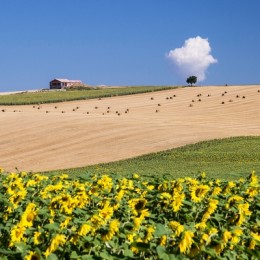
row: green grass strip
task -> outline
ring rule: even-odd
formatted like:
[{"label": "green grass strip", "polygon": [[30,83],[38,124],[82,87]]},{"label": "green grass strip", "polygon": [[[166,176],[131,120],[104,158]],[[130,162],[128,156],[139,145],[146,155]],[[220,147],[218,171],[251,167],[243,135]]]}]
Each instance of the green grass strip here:
[{"label": "green grass strip", "polygon": [[50,174],[61,174],[65,172],[76,178],[81,177],[89,173],[106,174],[124,176],[130,176],[134,173],[138,173],[144,177],[154,177],[177,178],[187,176],[193,177],[202,172],[206,172],[207,176],[213,178],[219,178],[225,180],[236,180],[247,175],[254,169],[258,175],[260,172],[260,136],[254,136],[250,137],[237,137],[200,142],[195,144],[188,145],[178,148],[161,152],[149,154],[130,159],[109,163],[85,167],[47,172]]},{"label": "green grass strip", "polygon": [[50,103],[70,101],[77,100],[82,100],[98,98],[117,96],[136,94],[165,90],[177,88],[178,87],[166,86],[138,86],[134,87],[110,88],[99,89],[83,90],[51,91],[29,92],[24,92],[15,94],[5,95],[0,95],[0,105],[20,105],[37,104]]}]

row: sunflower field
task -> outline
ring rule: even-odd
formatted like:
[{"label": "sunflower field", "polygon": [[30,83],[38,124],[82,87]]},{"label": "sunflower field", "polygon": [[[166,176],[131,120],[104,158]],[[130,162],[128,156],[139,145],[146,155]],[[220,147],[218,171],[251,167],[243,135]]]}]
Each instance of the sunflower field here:
[{"label": "sunflower field", "polygon": [[24,259],[28,260],[47,259],[165,259],[260,259],[260,207],[259,184],[257,175],[253,172],[246,178],[234,182],[215,179],[207,179],[205,172],[194,178],[187,177],[169,180],[154,178],[145,179],[135,174],[129,178],[109,175],[93,175],[78,179],[71,179],[68,175],[50,176],[39,174],[30,174],[25,172],[15,173],[6,173],[0,168],[0,259]]}]

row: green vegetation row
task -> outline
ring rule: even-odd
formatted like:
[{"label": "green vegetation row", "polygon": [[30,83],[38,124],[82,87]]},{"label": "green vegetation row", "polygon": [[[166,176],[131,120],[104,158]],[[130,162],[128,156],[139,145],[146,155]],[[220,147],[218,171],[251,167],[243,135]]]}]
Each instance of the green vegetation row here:
[{"label": "green vegetation row", "polygon": [[0,105],[19,105],[38,104],[60,102],[69,101],[90,99],[107,97],[127,95],[133,94],[137,94],[151,92],[165,90],[177,88],[178,87],[166,86],[138,86],[136,87],[132,87],[110,88],[103,88],[87,90],[72,90],[60,91],[54,90],[50,91],[28,92],[24,92],[15,94],[5,95],[0,96]]},{"label": "green vegetation row", "polygon": [[87,173],[110,174],[108,175],[130,176],[134,173],[138,173],[143,177],[153,177],[158,176],[168,178],[177,178],[187,176],[195,176],[199,173],[205,171],[210,178],[220,178],[224,180],[237,180],[245,174],[254,170],[258,173],[260,172],[260,136],[251,137],[238,137],[199,142],[199,143],[188,145],[178,148],[161,152],[149,154],[134,158],[110,163],[64,170],[47,172],[53,174],[60,174],[65,172],[76,178],[84,177]]}]

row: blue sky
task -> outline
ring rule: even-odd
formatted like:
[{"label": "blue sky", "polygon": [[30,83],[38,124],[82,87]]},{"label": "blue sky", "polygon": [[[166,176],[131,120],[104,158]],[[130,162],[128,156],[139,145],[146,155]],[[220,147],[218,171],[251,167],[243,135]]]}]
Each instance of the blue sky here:
[{"label": "blue sky", "polygon": [[260,6],[260,0],[211,0],[64,0],[0,0],[0,91],[7,91],[48,88],[49,81],[55,78],[79,79],[90,85],[184,85],[185,81],[179,78],[172,63],[166,57],[170,50],[182,47],[186,39],[199,36],[208,40],[211,48],[211,54],[218,62],[210,65],[206,72],[206,78],[200,85],[221,84],[255,84],[260,83],[260,18],[259,14]]}]

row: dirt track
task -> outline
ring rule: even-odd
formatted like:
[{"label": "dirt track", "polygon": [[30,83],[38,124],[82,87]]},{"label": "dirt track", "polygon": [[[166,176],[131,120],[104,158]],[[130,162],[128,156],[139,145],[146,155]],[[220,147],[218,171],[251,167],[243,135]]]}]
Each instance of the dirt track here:
[{"label": "dirt track", "polygon": [[260,91],[260,86],[230,86],[226,87],[196,87],[172,90],[127,96],[81,101],[52,104],[45,104],[40,107],[31,105],[27,106],[0,106],[0,167],[13,172],[17,166],[18,170],[39,171],[77,167],[104,162],[108,162],[175,147],[208,139],[247,135],[260,135]]}]

